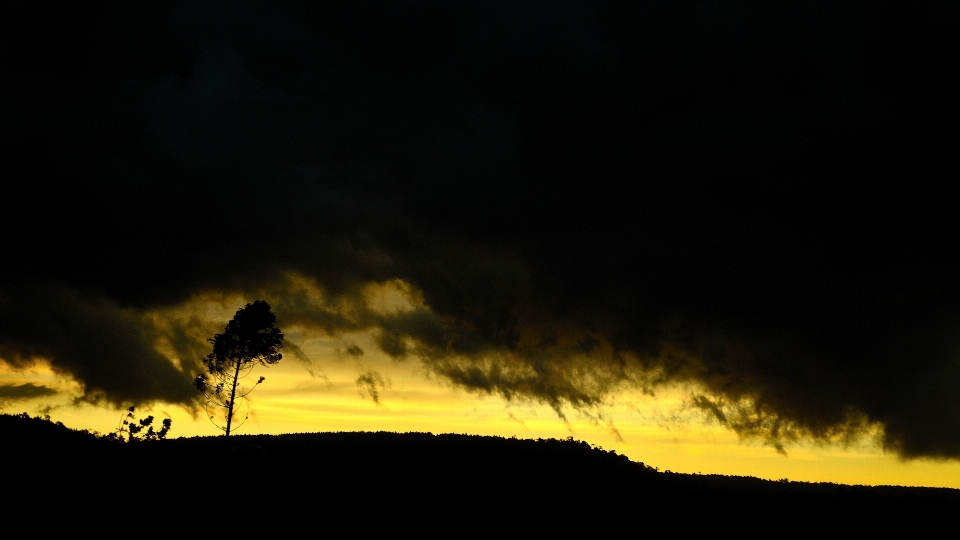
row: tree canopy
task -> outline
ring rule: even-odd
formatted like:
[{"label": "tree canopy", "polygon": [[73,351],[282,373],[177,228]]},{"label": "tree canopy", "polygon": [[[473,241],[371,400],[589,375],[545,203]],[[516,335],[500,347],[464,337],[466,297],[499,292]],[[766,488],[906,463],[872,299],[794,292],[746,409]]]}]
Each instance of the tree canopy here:
[{"label": "tree canopy", "polygon": [[[208,406],[225,409],[226,425],[220,426],[228,437],[231,431],[237,403],[266,379],[262,376],[249,388],[238,388],[238,383],[257,364],[265,366],[276,364],[283,357],[280,352],[284,336],[276,326],[276,317],[267,301],[258,300],[238,310],[223,332],[208,339],[212,346],[212,352],[203,360],[208,373],[196,375],[193,383],[207,398]],[[208,414],[212,421],[216,415]]]}]

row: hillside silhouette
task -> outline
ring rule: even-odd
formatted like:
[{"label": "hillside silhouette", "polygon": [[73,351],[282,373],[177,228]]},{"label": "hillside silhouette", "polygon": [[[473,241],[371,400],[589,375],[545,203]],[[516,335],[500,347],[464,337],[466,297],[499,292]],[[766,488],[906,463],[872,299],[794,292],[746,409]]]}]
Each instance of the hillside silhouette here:
[{"label": "hillside silhouette", "polygon": [[[22,496],[39,495],[59,486],[69,486],[89,496],[141,501],[160,496],[164,491],[231,495],[269,493],[258,505],[278,511],[295,510],[303,517],[318,506],[346,511],[379,500],[387,511],[400,514],[427,509],[448,511],[479,505],[537,511],[562,518],[569,512],[628,511],[663,517],[689,511],[702,518],[727,516],[733,511],[801,513],[810,519],[858,516],[909,517],[917,512],[931,513],[960,503],[960,489],[882,486],[875,487],[666,472],[572,438],[531,440],[488,436],[420,433],[355,432],[201,437],[122,443],[44,419],[22,415],[0,415],[3,463],[29,473],[30,480],[20,485]],[[485,523],[505,518],[496,512],[484,518]]]}]

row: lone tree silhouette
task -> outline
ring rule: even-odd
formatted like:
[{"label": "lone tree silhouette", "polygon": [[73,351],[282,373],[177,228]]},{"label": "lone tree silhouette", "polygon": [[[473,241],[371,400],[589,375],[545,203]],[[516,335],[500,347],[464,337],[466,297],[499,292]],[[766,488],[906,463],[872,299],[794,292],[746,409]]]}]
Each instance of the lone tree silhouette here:
[{"label": "lone tree silhouette", "polygon": [[[280,351],[284,335],[275,326],[275,316],[267,302],[258,300],[239,309],[222,334],[217,334],[208,340],[212,345],[212,351],[204,361],[208,373],[196,375],[193,383],[206,397],[208,404],[208,416],[229,438],[237,403],[266,379],[262,376],[249,388],[238,387],[238,382],[249,374],[253,367],[258,363],[265,366],[275,364],[282,358]],[[226,409],[226,426],[218,425],[209,410],[210,406]]]}]

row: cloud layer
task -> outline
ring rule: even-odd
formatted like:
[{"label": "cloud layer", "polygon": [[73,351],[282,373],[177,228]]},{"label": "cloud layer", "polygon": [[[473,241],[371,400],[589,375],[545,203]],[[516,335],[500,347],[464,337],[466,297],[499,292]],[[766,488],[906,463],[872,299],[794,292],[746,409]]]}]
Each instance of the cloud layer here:
[{"label": "cloud layer", "polygon": [[[621,388],[692,382],[700,391],[690,401],[740,432],[780,445],[796,437],[841,439],[880,425],[886,446],[904,456],[960,457],[960,293],[954,204],[943,183],[955,176],[956,104],[946,77],[956,60],[957,8],[947,2],[861,5],[853,2],[594,3],[570,2],[274,5],[236,8],[211,2],[134,6],[3,8],[6,59],[0,136],[11,190],[0,202],[6,263],[0,269],[0,359],[16,368],[41,359],[82,384],[85,398],[121,403],[157,400],[194,404],[190,380],[212,328],[201,319],[172,314],[202,295],[239,295],[270,300],[281,322],[330,334],[374,329],[381,349],[395,359],[416,358],[438,376],[470,390],[594,413]],[[385,287],[407,301],[387,310],[370,301],[370,286]],[[373,396],[382,383],[371,376],[357,382]]]}]

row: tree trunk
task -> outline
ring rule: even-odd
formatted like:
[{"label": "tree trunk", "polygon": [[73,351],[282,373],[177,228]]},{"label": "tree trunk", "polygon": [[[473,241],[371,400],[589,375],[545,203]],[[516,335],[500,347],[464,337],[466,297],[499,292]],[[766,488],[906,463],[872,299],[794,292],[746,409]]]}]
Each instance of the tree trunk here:
[{"label": "tree trunk", "polygon": [[228,412],[225,436],[229,437],[231,429],[232,420],[234,408],[236,388],[241,364],[241,359],[237,357],[235,371],[232,383],[230,399],[228,403]]}]

